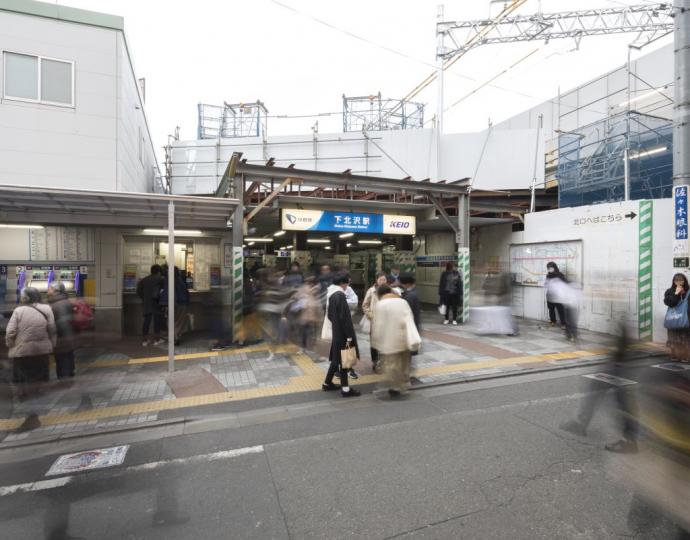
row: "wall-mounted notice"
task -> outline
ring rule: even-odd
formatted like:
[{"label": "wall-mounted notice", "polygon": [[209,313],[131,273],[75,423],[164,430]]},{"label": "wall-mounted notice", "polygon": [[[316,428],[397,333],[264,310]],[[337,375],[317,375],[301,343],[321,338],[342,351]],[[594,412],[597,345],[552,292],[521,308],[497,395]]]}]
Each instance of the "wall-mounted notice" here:
[{"label": "wall-mounted notice", "polygon": [[582,266],[583,262],[581,241],[567,241],[514,245],[510,246],[510,271],[513,277],[513,282],[520,285],[529,286],[544,286],[546,271],[547,262],[555,262],[569,281],[582,284]]},{"label": "wall-mounted notice", "polygon": [[124,265],[123,280],[123,289],[126,291],[132,291],[136,290],[137,282],[137,265],[135,264]]},{"label": "wall-mounted notice", "polygon": [[91,261],[95,259],[94,232],[88,228],[80,227],[47,227],[40,229],[33,229],[29,230],[30,255],[31,261]]},{"label": "wall-mounted notice", "polygon": [[209,268],[210,287],[217,287],[221,286],[221,267],[218,265],[211,265]]}]

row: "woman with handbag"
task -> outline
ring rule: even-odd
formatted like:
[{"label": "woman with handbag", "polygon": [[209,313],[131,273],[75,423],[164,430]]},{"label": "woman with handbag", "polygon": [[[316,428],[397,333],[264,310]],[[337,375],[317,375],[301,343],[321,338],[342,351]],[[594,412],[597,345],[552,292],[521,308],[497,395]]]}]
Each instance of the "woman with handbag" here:
[{"label": "woman with handbag", "polygon": [[[375,308],[378,302],[377,289],[387,283],[387,277],[385,272],[379,272],[376,276],[376,281],[367,291],[362,305],[362,309],[364,313],[360,326],[362,330],[370,335],[370,345],[371,343],[371,336],[372,324],[375,314]],[[378,373],[378,361],[379,357],[378,352],[372,344],[370,349],[373,371]]]},{"label": "woman with handbag", "polygon": [[[18,399],[22,400],[30,398],[40,390],[40,386],[49,381],[49,358],[57,342],[57,330],[53,313],[50,307],[41,303],[41,296],[38,290],[30,286],[21,291],[20,296],[21,305],[15,309],[8,323],[6,331],[6,344],[9,350],[9,356],[13,364],[13,383],[18,387]],[[38,416],[35,412],[30,412],[23,423],[16,431],[21,433],[41,426]]]},{"label": "woman with handbag", "polygon": [[664,292],[664,304],[669,307],[665,319],[665,326],[668,331],[667,347],[669,347],[671,359],[678,360],[686,362],[690,361],[690,332],[688,312],[690,308],[688,306],[688,294],[690,290],[690,286],[685,275],[681,273],[676,273],[673,278],[672,286]]},{"label": "woman with handbag", "polygon": [[[327,311],[321,338],[327,339],[330,335],[331,345],[329,357],[330,365],[324,382],[322,386],[322,391],[330,391],[340,389],[342,397],[357,397],[361,393],[348,385],[348,373],[354,366],[359,356],[355,331],[350,311],[345,294],[350,282],[350,276],[346,274],[335,275],[333,286],[339,288],[329,296],[327,303]],[[337,371],[340,373],[341,385],[334,384],[333,379]]]},{"label": "woman with handbag", "polygon": [[453,325],[457,325],[458,307],[462,312],[462,308],[463,285],[461,276],[453,262],[446,263],[446,270],[441,274],[438,291],[441,305],[440,313],[444,316],[444,325],[450,324],[451,320]]}]

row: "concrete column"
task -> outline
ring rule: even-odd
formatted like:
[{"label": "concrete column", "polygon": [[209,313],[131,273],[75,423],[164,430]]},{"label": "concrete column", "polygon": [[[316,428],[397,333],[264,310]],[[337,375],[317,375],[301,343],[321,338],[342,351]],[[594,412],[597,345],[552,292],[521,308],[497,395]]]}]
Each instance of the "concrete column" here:
[{"label": "concrete column", "polygon": [[675,96],[674,115],[673,150],[673,181],[674,185],[690,184],[690,46],[690,0],[674,0],[674,92]]}]

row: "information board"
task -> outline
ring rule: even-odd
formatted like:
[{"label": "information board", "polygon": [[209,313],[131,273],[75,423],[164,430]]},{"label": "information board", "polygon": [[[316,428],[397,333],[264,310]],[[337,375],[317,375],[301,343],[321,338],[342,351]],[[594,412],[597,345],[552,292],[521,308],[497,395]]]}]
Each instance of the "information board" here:
[{"label": "information board", "polygon": [[554,262],[569,281],[582,284],[582,267],[583,262],[582,249],[582,241],[572,241],[523,244],[510,246],[510,271],[515,284],[527,286],[544,286],[547,270],[546,266],[548,262]]}]

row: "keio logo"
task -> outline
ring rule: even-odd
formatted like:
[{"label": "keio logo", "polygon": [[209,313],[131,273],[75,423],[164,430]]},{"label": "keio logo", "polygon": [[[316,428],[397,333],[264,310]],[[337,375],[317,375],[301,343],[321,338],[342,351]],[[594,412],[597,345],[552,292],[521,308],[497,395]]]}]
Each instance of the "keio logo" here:
[{"label": "keio logo", "polygon": [[408,229],[410,226],[410,222],[404,221],[392,221],[389,226],[392,228],[401,229]]}]

